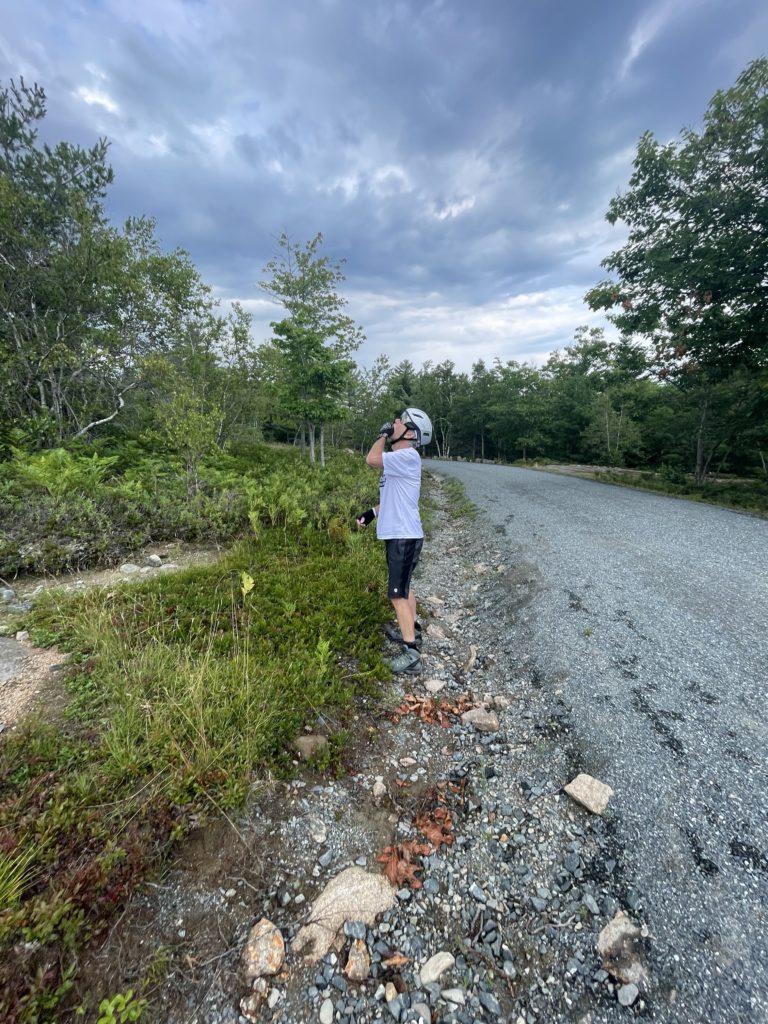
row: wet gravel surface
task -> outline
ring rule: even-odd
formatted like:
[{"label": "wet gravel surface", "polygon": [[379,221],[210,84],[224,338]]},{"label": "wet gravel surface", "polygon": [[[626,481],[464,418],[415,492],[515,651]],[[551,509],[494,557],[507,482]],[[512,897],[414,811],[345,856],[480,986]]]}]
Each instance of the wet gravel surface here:
[{"label": "wet gravel surface", "polygon": [[522,618],[531,635],[532,655],[542,674],[542,692],[555,702],[554,684],[561,690],[571,751],[579,766],[614,787],[613,827],[624,852],[623,877],[642,902],[657,961],[655,1019],[673,1022],[760,1022],[768,1019],[768,794],[766,765],[768,654],[768,521],[727,510],[547,473],[491,465],[427,462],[427,468],[459,478],[484,514],[483,522],[512,562],[530,564],[539,582]]}]

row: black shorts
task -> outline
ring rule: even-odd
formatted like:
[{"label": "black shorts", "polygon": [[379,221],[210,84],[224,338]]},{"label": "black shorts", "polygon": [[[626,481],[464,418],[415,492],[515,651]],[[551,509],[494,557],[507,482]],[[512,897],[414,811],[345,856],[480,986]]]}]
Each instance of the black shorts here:
[{"label": "black shorts", "polygon": [[388,598],[408,598],[410,586],[412,574],[418,563],[423,544],[423,539],[389,539],[385,541],[388,572]]}]

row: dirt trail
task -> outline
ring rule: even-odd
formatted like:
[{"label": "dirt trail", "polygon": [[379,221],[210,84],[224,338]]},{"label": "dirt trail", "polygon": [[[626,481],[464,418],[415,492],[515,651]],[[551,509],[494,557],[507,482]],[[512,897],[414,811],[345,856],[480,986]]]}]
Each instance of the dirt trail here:
[{"label": "dirt trail", "polygon": [[24,632],[19,633],[16,628],[21,617],[41,594],[54,590],[65,593],[74,593],[93,587],[141,581],[162,573],[192,566],[209,564],[221,556],[222,548],[177,542],[151,546],[125,559],[121,566],[48,576],[29,576],[8,583],[14,594],[13,599],[0,604],[0,732],[10,731],[35,709],[58,704],[61,696],[56,675],[64,665],[66,656],[54,648],[42,649],[33,646]]},{"label": "dirt trail", "polygon": [[[200,828],[183,847],[165,875],[135,895],[117,925],[86,963],[85,981],[95,995],[147,986],[153,1018],[173,1024],[245,1024],[246,1020],[354,1024],[384,1020],[436,1022],[612,1021],[651,1013],[654,988],[642,992],[628,1011],[618,1005],[619,983],[605,971],[596,950],[596,935],[622,906],[641,912],[641,902],[625,892],[621,851],[611,833],[610,818],[594,817],[563,794],[562,787],[579,771],[579,751],[571,747],[559,679],[534,662],[528,607],[540,584],[535,568],[510,554],[509,542],[489,532],[487,522],[449,521],[438,483],[438,527],[425,547],[416,587],[426,626],[422,675],[395,683],[387,706],[368,698],[359,701],[353,718],[343,723],[320,717],[313,728],[321,735],[346,726],[350,734],[345,776],[337,781],[307,774],[290,782],[262,782],[239,817]],[[312,965],[290,949],[327,882],[353,865],[371,872],[389,871],[396,888],[395,906],[372,925],[349,924],[324,959]],[[250,928],[264,915],[281,930],[288,953],[281,973],[260,981],[264,997],[251,999],[240,959]],[[419,970],[438,951],[454,964],[437,980],[425,982]],[[488,732],[460,719],[460,712],[470,705],[497,719]],[[354,983],[344,972],[352,941],[363,958],[365,979]]]}]

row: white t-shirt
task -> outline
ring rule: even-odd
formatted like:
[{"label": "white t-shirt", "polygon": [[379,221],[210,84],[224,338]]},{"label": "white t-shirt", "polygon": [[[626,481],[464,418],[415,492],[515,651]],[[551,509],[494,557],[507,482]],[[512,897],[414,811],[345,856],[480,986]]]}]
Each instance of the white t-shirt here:
[{"label": "white t-shirt", "polygon": [[421,476],[421,458],[415,448],[405,448],[382,453],[383,471],[380,480],[380,507],[377,519],[377,539],[409,539],[422,538],[424,535],[419,513],[419,504]]}]

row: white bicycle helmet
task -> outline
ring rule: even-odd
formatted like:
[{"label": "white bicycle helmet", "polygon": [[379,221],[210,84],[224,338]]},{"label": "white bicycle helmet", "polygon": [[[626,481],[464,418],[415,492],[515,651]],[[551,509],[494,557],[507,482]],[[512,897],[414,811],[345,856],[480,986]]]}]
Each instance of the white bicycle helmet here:
[{"label": "white bicycle helmet", "polygon": [[409,428],[416,432],[417,437],[414,443],[418,446],[426,446],[431,442],[433,430],[431,420],[424,411],[414,407],[409,407],[403,411],[400,417],[401,421]]}]

